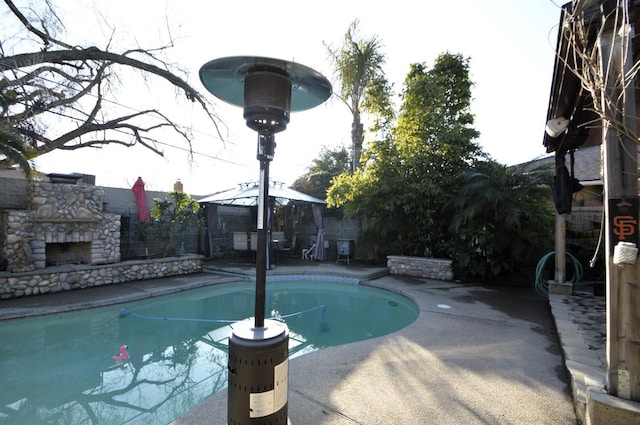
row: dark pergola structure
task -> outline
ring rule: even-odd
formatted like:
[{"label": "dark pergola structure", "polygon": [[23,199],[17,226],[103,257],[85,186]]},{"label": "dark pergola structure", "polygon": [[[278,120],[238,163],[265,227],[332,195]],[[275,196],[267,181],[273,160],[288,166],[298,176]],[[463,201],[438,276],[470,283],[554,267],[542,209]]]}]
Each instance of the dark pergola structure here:
[{"label": "dark pergola structure", "polygon": [[[606,388],[608,395],[635,402],[640,401],[640,293],[639,286],[640,267],[633,251],[630,260],[620,261],[619,253],[628,246],[638,244],[638,137],[639,85],[636,66],[640,63],[640,41],[637,35],[640,28],[640,0],[574,0],[562,6],[557,41],[556,54],[543,143],[548,153],[555,153],[557,177],[564,168],[566,155],[573,159],[573,152],[585,147],[602,145],[602,172],[604,184],[604,219],[607,311],[607,379]],[[556,226],[556,293],[571,293],[572,287],[563,289],[565,270],[565,223],[567,211],[560,211],[556,198],[557,215]],[[591,86],[585,79],[594,69],[601,73],[602,80]]]}]

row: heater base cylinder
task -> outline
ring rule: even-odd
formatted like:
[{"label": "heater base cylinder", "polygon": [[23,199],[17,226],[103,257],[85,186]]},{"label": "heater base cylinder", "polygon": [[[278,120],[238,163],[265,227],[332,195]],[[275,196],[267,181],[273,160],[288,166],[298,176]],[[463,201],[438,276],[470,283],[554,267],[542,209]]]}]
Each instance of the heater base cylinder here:
[{"label": "heater base cylinder", "polygon": [[229,342],[228,381],[228,425],[288,424],[288,353],[289,331],[285,324],[272,320],[264,320],[264,327],[255,327],[253,319],[235,323]]}]

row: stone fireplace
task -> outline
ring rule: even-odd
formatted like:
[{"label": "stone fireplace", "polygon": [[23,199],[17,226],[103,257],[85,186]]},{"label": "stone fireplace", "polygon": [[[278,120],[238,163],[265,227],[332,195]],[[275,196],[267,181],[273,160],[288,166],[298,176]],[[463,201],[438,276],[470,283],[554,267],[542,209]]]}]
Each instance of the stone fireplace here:
[{"label": "stone fireplace", "polygon": [[120,215],[103,212],[104,198],[104,189],[91,185],[76,183],[33,182],[29,187],[29,209],[3,211],[0,220],[2,232],[0,236],[0,245],[3,249],[8,271],[17,272],[29,271],[67,264],[106,264],[120,261]]},{"label": "stone fireplace", "polygon": [[45,254],[45,263],[47,267],[52,266],[57,266],[63,264],[91,264],[91,242],[57,242],[53,243],[46,243]]}]

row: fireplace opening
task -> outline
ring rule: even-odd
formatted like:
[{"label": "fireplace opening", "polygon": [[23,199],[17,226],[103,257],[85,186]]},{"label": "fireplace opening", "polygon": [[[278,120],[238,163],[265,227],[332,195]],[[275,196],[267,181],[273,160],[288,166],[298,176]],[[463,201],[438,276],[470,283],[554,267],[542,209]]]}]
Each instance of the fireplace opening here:
[{"label": "fireplace opening", "polygon": [[66,264],[91,264],[91,242],[64,242],[62,243],[47,243],[45,247],[46,262],[46,266],[56,266]]}]

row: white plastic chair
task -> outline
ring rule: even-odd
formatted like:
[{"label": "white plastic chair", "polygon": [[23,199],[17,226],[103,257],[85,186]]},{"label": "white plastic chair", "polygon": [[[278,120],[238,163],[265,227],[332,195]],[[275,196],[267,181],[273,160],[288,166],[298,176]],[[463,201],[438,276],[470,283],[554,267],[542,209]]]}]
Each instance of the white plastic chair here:
[{"label": "white plastic chair", "polygon": [[302,259],[308,259],[313,260],[313,253],[315,249],[316,245],[317,244],[314,244],[310,247],[302,250]]}]

